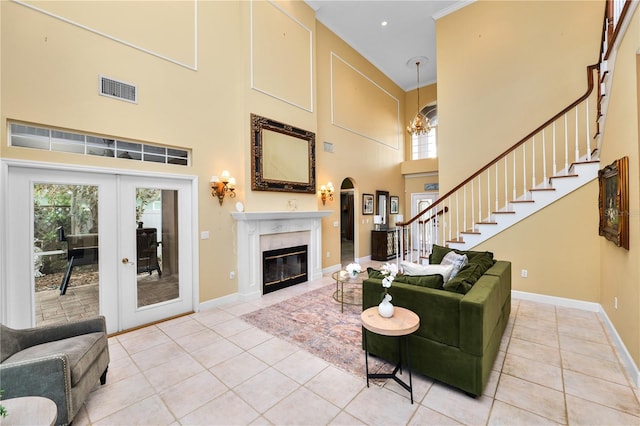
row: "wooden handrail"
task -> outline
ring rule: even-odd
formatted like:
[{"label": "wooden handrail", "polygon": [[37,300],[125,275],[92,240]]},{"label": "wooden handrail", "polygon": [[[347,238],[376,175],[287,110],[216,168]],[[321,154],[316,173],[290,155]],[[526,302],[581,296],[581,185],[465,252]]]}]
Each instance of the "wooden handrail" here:
[{"label": "wooden handrail", "polygon": [[[604,60],[608,60],[611,49],[619,35],[620,28],[620,24],[614,27],[614,0],[607,0],[605,8],[605,21],[607,24],[606,30],[608,35],[607,42],[607,52],[605,52]],[[622,22],[626,16],[631,4],[631,0],[625,0],[625,3],[621,11],[618,23]]]},{"label": "wooden handrail", "polygon": [[431,221],[434,220],[438,216],[444,215],[443,214],[448,212],[449,209],[446,205],[444,208],[437,212],[427,219],[425,220],[421,220],[418,222],[422,224],[427,223]]},{"label": "wooden handrail", "polygon": [[542,130],[567,113],[589,97],[594,87],[593,70],[599,70],[599,64],[587,65],[588,87],[585,93],[575,101],[538,127],[512,146],[470,176],[431,204],[431,205],[406,222],[398,222],[397,226],[404,226],[409,225],[415,221],[434,206],[439,204],[488,169],[494,164],[515,150]]}]

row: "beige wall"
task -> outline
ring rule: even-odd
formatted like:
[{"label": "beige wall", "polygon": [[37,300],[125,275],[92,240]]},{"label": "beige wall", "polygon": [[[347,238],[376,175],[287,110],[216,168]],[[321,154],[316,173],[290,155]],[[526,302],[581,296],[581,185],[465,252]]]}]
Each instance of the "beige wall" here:
[{"label": "beige wall", "polygon": [[438,106],[439,125],[438,132],[440,165],[456,163],[456,167],[440,167],[440,185],[442,194],[446,192],[582,95],[586,89],[586,66],[597,62],[604,6],[601,2],[583,1],[557,1],[551,2],[529,1],[488,1],[480,0],[436,21],[437,41]]},{"label": "beige wall", "polygon": [[[34,4],[60,16],[97,30],[93,32],[13,2],[1,1],[1,131],[0,156],[7,158],[198,176],[198,231],[210,230],[211,238],[199,241],[200,301],[206,301],[236,293],[237,282],[228,278],[237,263],[235,222],[230,216],[237,200],[245,203],[245,211],[288,210],[290,200],[295,200],[298,210],[331,210],[333,214],[323,220],[323,261],[323,268],[340,264],[339,228],[332,225],[339,220],[339,197],[323,207],[317,194],[251,191],[250,120],[251,112],[316,133],[316,170],[317,186],[332,181],[337,189],[347,176],[356,183],[357,256],[369,256],[372,216],[361,216],[361,194],[381,189],[400,196],[404,184],[398,166],[404,157],[403,134],[404,92],[326,28],[316,23],[314,11],[302,1],[258,2],[241,1],[197,2],[197,44],[195,40],[194,2],[156,2],[127,9],[127,18],[116,25],[102,18],[117,15],[124,3],[104,1],[98,14],[81,2],[39,2]],[[190,167],[168,166],[9,147],[6,122],[12,120],[151,143],[192,149],[193,157]],[[97,83],[99,74],[138,85],[139,103],[134,105],[97,95]],[[236,200],[226,199],[222,207],[210,194],[208,179],[226,169],[237,179]],[[352,83],[362,91],[361,97],[331,97],[331,81],[343,84],[342,91]],[[322,152],[323,140],[334,143],[334,154]],[[176,38],[170,37],[166,26],[178,27]],[[124,40],[129,46],[97,32]],[[146,22],[141,28],[135,22]]]},{"label": "beige wall", "polygon": [[[638,54],[640,50],[640,12],[637,11],[617,53],[601,154],[601,166],[603,167],[624,156],[629,156],[629,187],[630,251],[618,247],[601,237],[599,242],[601,271],[599,276],[600,284],[600,302],[605,310],[635,361],[636,365],[640,364],[640,197],[639,179],[640,175],[639,141],[640,109],[640,62]],[[614,308],[614,298],[618,298],[618,308]]]},{"label": "beige wall", "polygon": [[[362,193],[375,194],[375,190],[383,190],[402,197],[403,181],[400,172],[400,164],[404,157],[403,140],[404,92],[379,71],[325,27],[318,23],[317,28],[318,147],[317,158],[321,166],[318,176],[320,183],[332,182],[337,189],[346,177],[353,181],[355,189],[355,257],[365,257],[370,255],[370,237],[373,226],[373,216],[362,214]],[[340,264],[340,228],[332,226],[334,222],[340,220],[339,200],[323,205],[319,202],[318,209],[331,210],[333,214],[323,219],[323,267]],[[348,109],[335,103],[349,101],[343,97],[332,97],[332,82],[352,79],[364,92],[364,99],[374,98],[385,100],[379,104],[363,104],[357,109]],[[386,128],[398,128],[398,134],[392,138],[382,129],[378,135],[370,133],[381,124]],[[333,143],[334,153],[323,152],[322,147],[324,141]],[[391,109],[393,104],[397,105],[396,110]]]}]

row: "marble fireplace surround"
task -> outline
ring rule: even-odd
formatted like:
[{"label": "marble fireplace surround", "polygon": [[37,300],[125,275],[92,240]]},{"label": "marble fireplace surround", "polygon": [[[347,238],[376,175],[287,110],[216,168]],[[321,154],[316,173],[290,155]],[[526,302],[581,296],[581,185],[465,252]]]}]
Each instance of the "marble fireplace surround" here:
[{"label": "marble fireplace surround", "polygon": [[231,212],[232,217],[237,221],[237,249],[238,263],[237,267],[238,293],[241,300],[248,300],[262,296],[262,251],[306,244],[308,248],[307,275],[309,280],[321,278],[322,274],[322,217],[330,215],[331,211],[287,211],[285,212]]}]

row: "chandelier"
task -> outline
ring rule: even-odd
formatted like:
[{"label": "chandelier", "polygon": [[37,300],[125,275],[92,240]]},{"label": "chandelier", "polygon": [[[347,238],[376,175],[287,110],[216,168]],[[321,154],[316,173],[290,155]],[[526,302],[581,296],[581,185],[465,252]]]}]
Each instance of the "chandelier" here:
[{"label": "chandelier", "polygon": [[428,133],[432,127],[429,119],[422,114],[420,110],[420,85],[419,74],[420,60],[416,60],[417,80],[417,110],[416,114],[414,118],[409,124],[407,128],[408,133],[412,135],[422,135]]}]

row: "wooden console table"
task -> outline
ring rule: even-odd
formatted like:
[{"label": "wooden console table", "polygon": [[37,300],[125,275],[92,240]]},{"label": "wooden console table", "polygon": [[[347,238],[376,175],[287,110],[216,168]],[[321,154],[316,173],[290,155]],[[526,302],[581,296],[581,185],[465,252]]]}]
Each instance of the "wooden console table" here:
[{"label": "wooden console table", "polygon": [[396,251],[396,240],[397,240],[395,228],[391,229],[381,230],[372,230],[371,239],[371,259],[373,260],[384,261],[395,258],[397,254]]}]

